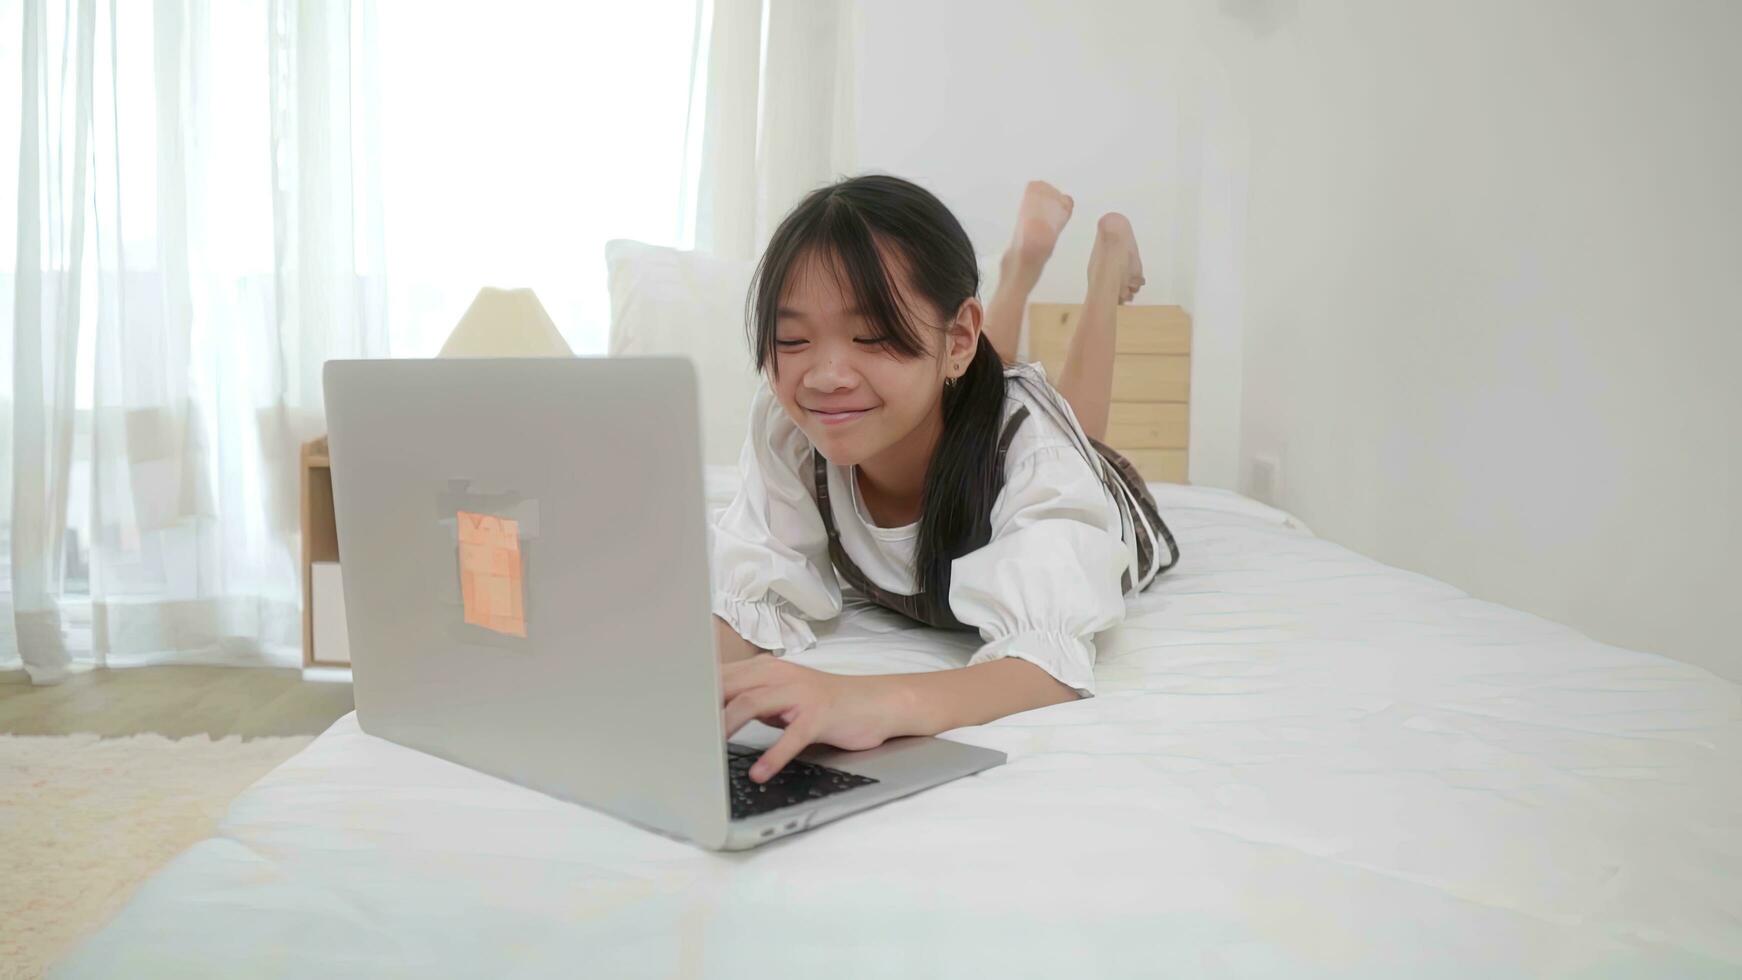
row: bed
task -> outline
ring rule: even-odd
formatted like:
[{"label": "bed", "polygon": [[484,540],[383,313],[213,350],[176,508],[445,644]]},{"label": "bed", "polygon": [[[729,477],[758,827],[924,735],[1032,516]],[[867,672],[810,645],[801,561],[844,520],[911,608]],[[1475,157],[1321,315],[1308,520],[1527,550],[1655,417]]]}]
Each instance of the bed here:
[{"label": "bed", "polygon": [[[61,977],[403,976],[798,977],[1024,976],[1413,977],[1720,977],[1742,973],[1742,689],[1699,668],[1598,643],[1555,624],[1473,598],[1434,580],[1381,565],[1317,537],[1287,515],[1226,491],[1159,483],[1152,488],[1181,541],[1185,560],[1099,640],[1099,696],[945,734],[1009,753],[1009,764],[746,853],[710,853],[366,735],[349,715],[238,798],[216,831],[147,880],[118,915],[58,966]],[[941,669],[965,663],[973,644],[855,605],[802,661],[846,672]],[[730,493],[730,470],[710,469],[711,503]]]}]

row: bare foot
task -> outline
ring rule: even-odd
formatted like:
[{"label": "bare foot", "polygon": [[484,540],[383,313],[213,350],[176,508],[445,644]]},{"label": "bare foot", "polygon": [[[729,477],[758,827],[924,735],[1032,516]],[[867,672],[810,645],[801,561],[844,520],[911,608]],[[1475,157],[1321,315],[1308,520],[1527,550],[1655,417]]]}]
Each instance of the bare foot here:
[{"label": "bare foot", "polygon": [[1026,186],[1020,203],[1014,235],[1006,257],[1037,273],[1050,257],[1060,234],[1071,216],[1074,205],[1073,199],[1045,181],[1031,181]]},{"label": "bare foot", "polygon": [[1131,301],[1146,281],[1142,273],[1142,265],[1133,230],[1128,219],[1120,213],[1111,212],[1102,216],[1097,223],[1097,232],[1089,263],[1089,277],[1091,288],[1101,286],[1118,291],[1118,303],[1123,304]]}]

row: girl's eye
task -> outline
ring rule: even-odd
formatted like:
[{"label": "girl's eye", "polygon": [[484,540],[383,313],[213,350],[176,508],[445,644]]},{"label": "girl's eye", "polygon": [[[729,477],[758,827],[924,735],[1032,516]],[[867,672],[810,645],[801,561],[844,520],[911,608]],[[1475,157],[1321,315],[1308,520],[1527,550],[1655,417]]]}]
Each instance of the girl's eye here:
[{"label": "girl's eye", "polygon": [[[887,338],[881,337],[866,337],[864,338],[855,338],[854,343],[869,347],[884,347],[888,342]],[[808,341],[801,339],[776,339],[775,346],[782,349],[794,349],[804,346]]]}]

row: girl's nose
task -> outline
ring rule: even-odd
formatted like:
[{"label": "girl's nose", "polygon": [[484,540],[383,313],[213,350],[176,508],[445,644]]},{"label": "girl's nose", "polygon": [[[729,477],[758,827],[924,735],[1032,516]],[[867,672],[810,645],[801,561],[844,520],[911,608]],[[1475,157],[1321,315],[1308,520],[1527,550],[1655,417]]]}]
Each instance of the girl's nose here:
[{"label": "girl's nose", "polygon": [[832,354],[824,354],[805,375],[804,382],[807,387],[817,391],[830,392],[852,387],[856,382],[856,378],[850,367],[842,357]]}]

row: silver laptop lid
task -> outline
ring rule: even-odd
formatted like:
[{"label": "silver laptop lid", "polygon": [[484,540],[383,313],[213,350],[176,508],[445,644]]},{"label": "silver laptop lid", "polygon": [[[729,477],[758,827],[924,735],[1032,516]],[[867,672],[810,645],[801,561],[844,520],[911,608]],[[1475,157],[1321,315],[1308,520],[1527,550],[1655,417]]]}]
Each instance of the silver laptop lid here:
[{"label": "silver laptop lid", "polygon": [[695,375],[685,358],[376,360],[328,362],[324,375],[336,516],[359,722],[365,731],[706,846],[718,847],[727,837],[728,812],[718,671],[713,645]]}]

